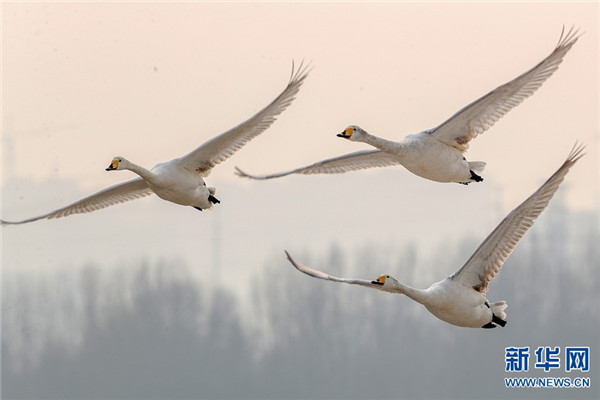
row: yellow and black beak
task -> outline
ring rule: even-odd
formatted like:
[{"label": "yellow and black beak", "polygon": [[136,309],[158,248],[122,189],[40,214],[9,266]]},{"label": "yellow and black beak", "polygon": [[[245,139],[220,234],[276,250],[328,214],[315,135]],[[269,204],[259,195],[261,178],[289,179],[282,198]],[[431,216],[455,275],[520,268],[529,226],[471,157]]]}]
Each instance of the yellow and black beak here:
[{"label": "yellow and black beak", "polygon": [[352,136],[353,131],[352,128],[346,128],[344,131],[336,135],[338,136],[336,137],[340,137],[348,139]]},{"label": "yellow and black beak", "polygon": [[372,281],[373,284],[382,285],[385,283],[386,277],[387,276],[383,275],[376,280]]},{"label": "yellow and black beak", "polygon": [[119,164],[119,161],[117,160],[113,160],[106,170],[107,171],[109,171],[116,170]]}]

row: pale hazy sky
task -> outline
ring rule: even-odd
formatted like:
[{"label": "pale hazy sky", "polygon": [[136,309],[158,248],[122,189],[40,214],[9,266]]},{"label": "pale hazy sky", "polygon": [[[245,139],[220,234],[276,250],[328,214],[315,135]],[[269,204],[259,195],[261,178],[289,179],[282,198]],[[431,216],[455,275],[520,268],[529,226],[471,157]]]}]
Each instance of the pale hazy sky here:
[{"label": "pale hazy sky", "polygon": [[[460,231],[487,234],[504,215],[535,190],[561,164],[576,140],[587,144],[587,155],[566,178],[565,196],[571,208],[590,210],[598,208],[599,3],[472,3],[387,2],[383,3],[161,3],[145,2],[77,3],[2,3],[2,190],[4,219],[20,219],[47,212],[132,176],[129,172],[108,173],[103,170],[117,154],[147,167],[177,157],[246,119],[273,99],[288,82],[292,59],[311,61],[314,67],[296,99],[272,127],[214,170],[206,182],[216,188],[222,203],[204,215],[152,198],[114,207],[96,213],[2,229],[4,266],[45,265],[163,256],[192,260],[198,255],[190,249],[203,243],[226,253],[218,262],[226,270],[231,253],[237,254],[236,262],[264,246],[263,259],[291,244],[304,249],[326,245],[350,231],[358,243],[361,231],[373,239],[419,241],[425,230],[436,226],[436,239]],[[537,64],[555,48],[563,25],[578,27],[585,32],[553,76],[538,91],[470,144],[467,159],[487,161],[483,184],[466,186],[424,182],[400,168],[325,177],[290,177],[277,182],[248,182],[233,175],[235,164],[255,173],[276,172],[367,147],[334,136],[349,124],[358,124],[373,134],[393,139],[436,126],[462,107]],[[444,234],[436,218],[444,218],[446,225],[458,228]],[[433,198],[437,203],[435,213],[426,207]],[[482,215],[470,221],[469,209]],[[340,196],[340,204],[327,203]],[[236,197],[250,203],[234,203]]]}]

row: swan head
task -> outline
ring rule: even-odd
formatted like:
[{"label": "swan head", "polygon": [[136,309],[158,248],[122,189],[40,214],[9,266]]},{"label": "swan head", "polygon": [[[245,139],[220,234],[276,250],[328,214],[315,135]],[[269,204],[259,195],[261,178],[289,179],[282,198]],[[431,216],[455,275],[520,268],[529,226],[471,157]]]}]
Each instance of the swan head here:
[{"label": "swan head", "polygon": [[389,275],[381,275],[375,280],[371,281],[372,284],[379,285],[375,288],[382,290],[383,291],[397,292],[397,290],[399,286],[399,282],[394,278]]},{"label": "swan head", "polygon": [[115,156],[106,170],[107,171],[119,170],[126,169],[128,163],[126,159],[122,157],[118,156],[116,158]]},{"label": "swan head", "polygon": [[359,141],[361,137],[364,132],[360,127],[353,125],[349,125],[345,130],[338,134],[336,135],[339,137],[354,141]]}]

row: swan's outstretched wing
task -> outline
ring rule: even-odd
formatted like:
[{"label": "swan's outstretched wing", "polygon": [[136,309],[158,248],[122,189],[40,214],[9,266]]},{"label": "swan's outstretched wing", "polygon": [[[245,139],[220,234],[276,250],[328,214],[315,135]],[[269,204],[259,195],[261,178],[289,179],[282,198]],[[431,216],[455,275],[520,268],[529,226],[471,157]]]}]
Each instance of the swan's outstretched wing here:
[{"label": "swan's outstretched wing", "polygon": [[462,151],[468,149],[468,142],[491,127],[509,111],[535,92],[558,68],[564,57],[579,38],[578,31],[572,28],[565,34],[564,27],[556,47],[552,53],[533,68],[507,83],[499,87],[463,108],[436,128],[429,132],[441,141]]},{"label": "swan's outstretched wing", "polygon": [[195,170],[203,176],[207,176],[213,167],[227,159],[252,139],[266,130],[287,107],[291,104],[308,74],[310,68],[301,64],[296,72],[293,66],[289,83],[283,92],[268,105],[249,119],[226,132],[208,141],[190,153],[178,159],[176,161],[189,170]]},{"label": "swan's outstretched wing", "polygon": [[131,180],[112,186],[67,206],[44,215],[20,221],[8,221],[0,220],[2,225],[27,223],[42,219],[49,219],[63,217],[73,214],[87,213],[101,209],[112,205],[147,196],[153,193],[143,178],[136,178]]},{"label": "swan's outstretched wing", "polygon": [[373,281],[353,279],[348,279],[335,277],[321,271],[316,270],[307,266],[300,264],[293,260],[289,253],[286,250],[285,253],[288,259],[296,269],[310,276],[321,279],[337,282],[359,285],[376,289],[381,289],[381,284],[377,283]]},{"label": "swan's outstretched wing", "polygon": [[242,177],[254,179],[267,179],[276,178],[292,174],[327,174],[342,173],[350,171],[378,167],[384,167],[398,165],[399,163],[396,157],[377,149],[378,150],[364,150],[321,161],[310,165],[284,172],[265,175],[252,175],[247,173],[236,167],[236,174]]},{"label": "swan's outstretched wing", "polygon": [[535,192],[527,199],[510,213],[504,219],[484,241],[466,263],[449,278],[485,293],[490,282],[498,272],[528,229],[533,225],[534,221],[547,206],[569,170],[583,154],[584,146],[576,145],[560,168]]}]

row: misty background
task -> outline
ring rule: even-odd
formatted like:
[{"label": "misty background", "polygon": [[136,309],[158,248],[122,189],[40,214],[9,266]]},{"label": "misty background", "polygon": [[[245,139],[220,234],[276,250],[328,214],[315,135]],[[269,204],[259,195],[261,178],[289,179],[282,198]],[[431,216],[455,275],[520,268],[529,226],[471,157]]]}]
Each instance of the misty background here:
[{"label": "misty background", "polygon": [[[2,398],[88,398],[121,399],[236,398],[564,398],[598,398],[596,365],[600,323],[597,306],[600,302],[598,270],[600,232],[597,213],[573,212],[566,207],[560,193],[515,251],[492,284],[488,296],[492,301],[504,299],[509,303],[507,327],[492,330],[457,328],[436,319],[418,304],[400,296],[313,279],[297,272],[279,251],[264,262],[263,270],[247,281],[249,296],[243,299],[231,286],[236,276],[225,276],[220,282],[198,279],[193,270],[204,267],[172,258],[120,264],[111,271],[93,263],[41,273],[13,270],[3,275]],[[345,255],[334,242],[322,254],[292,253],[298,260],[338,275],[371,279],[385,272],[417,287],[425,287],[455,271],[475,249],[481,239],[468,235],[424,253],[408,242],[395,247],[370,242]],[[542,345],[591,347],[591,371],[564,373],[564,366],[547,374],[530,366],[530,372],[505,373],[504,347]],[[591,377],[591,389],[506,389],[503,377],[582,376]]]},{"label": "misty background", "polygon": [[[205,181],[216,188],[221,203],[205,213],[150,197],[87,214],[0,229],[2,245],[2,398],[38,399],[225,398],[597,398],[599,222],[599,2],[177,2],[1,2],[2,62],[2,219],[17,220],[45,213],[134,176],[126,171],[109,173],[104,170],[114,155],[122,155],[145,166],[178,157],[254,114],[285,88],[294,59],[315,65],[294,101],[273,126],[217,167]],[[428,182],[398,167],[327,176],[293,176],[261,183],[235,177],[234,165],[256,174],[280,171],[369,147],[334,136],[349,124],[358,124],[373,134],[394,140],[439,124],[463,106],[535,65],[552,51],[564,24],[585,32],[553,76],[538,91],[472,142],[466,158],[487,161],[483,183],[469,186]],[[384,272],[422,289],[456,271],[495,226],[559,167],[576,141],[586,144],[586,155],[571,170],[551,203],[525,237],[492,284],[488,298],[508,301],[508,326],[492,330],[456,328],[434,318],[423,307],[403,297],[313,279],[294,270],[283,254],[285,248],[299,261],[335,274],[372,280]],[[590,346],[592,388],[588,390],[533,390],[504,388],[505,346]],[[540,375],[563,376],[563,371]]]}]

